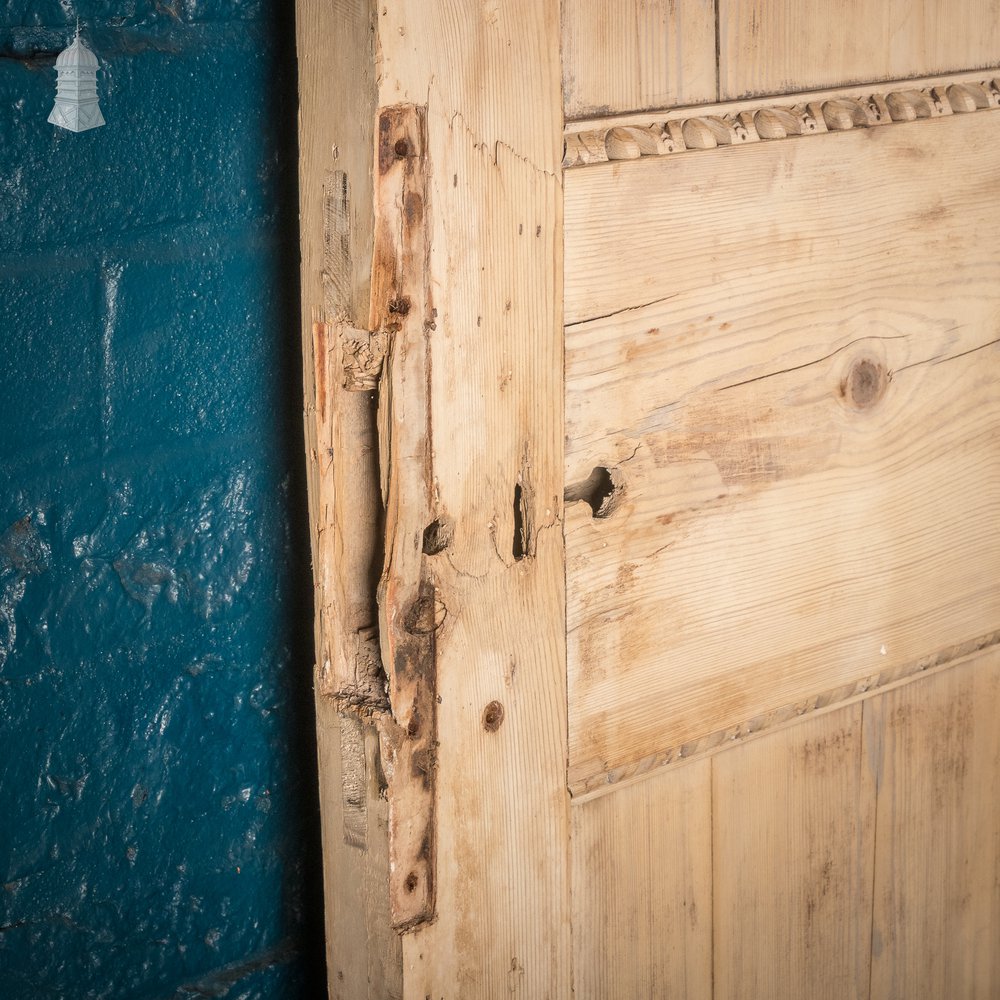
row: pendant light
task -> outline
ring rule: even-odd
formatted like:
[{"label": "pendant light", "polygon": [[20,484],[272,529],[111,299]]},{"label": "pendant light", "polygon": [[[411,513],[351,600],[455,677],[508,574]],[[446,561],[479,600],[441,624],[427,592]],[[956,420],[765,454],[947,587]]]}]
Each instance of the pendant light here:
[{"label": "pendant light", "polygon": [[56,61],[57,79],[57,94],[54,106],[48,119],[50,123],[74,132],[81,132],[104,125],[105,121],[98,103],[96,77],[99,66],[97,58],[80,36],[78,21],[75,37],[71,45],[58,56]]}]

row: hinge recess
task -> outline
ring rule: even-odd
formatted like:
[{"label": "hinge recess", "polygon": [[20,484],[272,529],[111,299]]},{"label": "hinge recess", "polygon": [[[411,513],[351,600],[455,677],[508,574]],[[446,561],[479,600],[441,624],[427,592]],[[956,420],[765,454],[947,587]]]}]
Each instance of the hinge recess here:
[{"label": "hinge recess", "polygon": [[424,528],[433,520],[429,385],[431,360],[428,340],[435,325],[429,278],[428,192],[425,109],[412,105],[399,105],[380,109],[376,137],[375,182],[375,223],[370,328],[385,336],[387,351],[379,395],[379,442],[385,509],[385,565],[379,588],[379,619],[382,659],[386,671],[391,712],[379,727],[389,801],[390,903],[394,926],[404,930],[430,919],[434,915],[435,891],[436,653],[437,634],[446,616],[423,547]]},{"label": "hinge recess", "polygon": [[[335,511],[332,546],[320,565],[337,580],[337,610],[326,645],[334,652],[319,676],[320,690],[335,701],[340,711],[375,725],[389,806],[389,902],[394,928],[407,931],[435,916],[435,782],[437,739],[436,641],[446,614],[425,549],[425,530],[435,521],[432,485],[429,396],[430,366],[429,337],[435,326],[429,279],[428,191],[425,108],[399,104],[378,111],[374,169],[374,231],[368,330],[358,329],[337,312],[335,345],[326,344],[326,323],[314,324],[321,496],[328,497]],[[327,247],[339,261],[348,249],[343,233],[350,220],[349,189],[334,178],[327,197]],[[337,284],[337,268],[328,263],[324,273],[329,284]],[[328,399],[328,366],[338,373]],[[356,537],[351,534],[352,519],[367,526]],[[331,289],[329,302],[342,302],[346,296]],[[381,562],[377,587],[372,565]],[[360,502],[365,510],[344,509]]]}]

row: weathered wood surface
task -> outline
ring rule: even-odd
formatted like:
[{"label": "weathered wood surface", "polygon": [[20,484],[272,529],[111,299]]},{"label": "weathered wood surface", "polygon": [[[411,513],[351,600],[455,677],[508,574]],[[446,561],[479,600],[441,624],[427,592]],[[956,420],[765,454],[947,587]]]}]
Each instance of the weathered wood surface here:
[{"label": "weathered wood surface", "polygon": [[710,998],[712,994],[712,761],[708,759],[686,765],[663,776],[639,782],[573,807],[572,850],[574,987],[576,997],[630,1000],[657,997]]},{"label": "weathered wood surface", "polygon": [[953,0],[915,4],[909,0],[780,0],[718,0],[719,99],[733,99],[753,94],[782,93],[844,84],[913,77],[1000,64],[1000,20],[993,0]]},{"label": "weathered wood surface", "polygon": [[768,712],[803,710],[876,686],[929,656],[976,640],[1000,621],[1000,535],[994,529],[1000,505],[1000,398],[997,394],[1000,203],[995,197],[1000,116],[987,112],[791,141],[588,168],[566,174],[567,497],[597,496],[598,517],[584,501],[567,506],[570,784],[581,792],[767,723]]},{"label": "weathered wood surface", "polygon": [[375,231],[369,328],[385,339],[387,352],[379,383],[379,467],[385,506],[385,561],[378,589],[378,630],[390,711],[378,717],[382,765],[386,778],[389,809],[389,898],[394,925],[401,930],[433,918],[436,878],[435,793],[437,733],[436,635],[444,617],[424,540],[425,529],[433,519],[429,382],[430,372],[430,338],[435,329],[429,274],[428,164],[425,110],[414,105],[402,104],[379,110],[375,158]]},{"label": "weathered wood surface", "polygon": [[[997,640],[1000,488],[997,318],[1000,313],[996,147],[1000,123],[962,75],[911,87],[912,96],[828,93],[804,108],[821,134],[799,141],[788,115],[717,104],[649,123],[610,119],[573,132],[589,159],[638,159],[562,171],[562,75],[571,115],[717,100],[710,5],[566,0],[562,25],[556,0],[299,1],[306,422],[318,611],[317,699],[331,997],[568,997],[939,996],[953,987],[984,998],[1000,990],[993,938],[998,921],[996,650],[956,660]],[[898,76],[942,66],[940,38]],[[923,8],[905,27],[915,39],[931,16]],[[563,183],[568,226],[563,313]],[[726,30],[752,5],[732,0]]]},{"label": "weathered wood surface", "polygon": [[714,995],[732,1000],[757,1000],[764,997],[810,997],[819,1000],[858,1000],[868,998],[874,850],[875,785],[864,750],[861,703],[804,722],[712,758]]},{"label": "weathered wood surface", "polygon": [[847,707],[837,708],[695,761],[684,762],[573,806],[574,981],[578,995],[613,1000],[677,998],[699,1000],[800,996],[878,1000],[995,997],[1000,989],[997,929],[1000,924],[1000,728],[995,723],[1000,684],[1000,653],[995,646]]},{"label": "weathered wood surface", "polygon": [[951,0],[947,3],[913,3],[909,0],[702,0],[564,0],[562,21],[563,79],[566,118],[574,120],[738,99],[755,95],[782,94],[960,72],[1000,65],[1000,20],[992,0]]},{"label": "weathered wood surface", "polygon": [[717,93],[714,0],[689,0],[683,3],[667,0],[564,0],[562,14],[563,83],[566,117],[572,119],[610,113],[714,101]]},{"label": "weathered wood surface", "polygon": [[878,787],[872,951],[872,998],[927,1000],[946,996],[982,1000],[1000,995],[1000,727],[997,720],[1000,703],[1000,652],[994,648],[963,664],[920,683],[901,687],[865,706]]},{"label": "weathered wood surface", "polygon": [[[376,98],[374,51],[375,5],[365,0],[336,0],[330,3],[298,3],[297,30],[300,107],[300,203],[305,429],[316,602],[316,698],[328,966],[331,998],[382,1000],[402,996],[402,948],[390,920],[388,894],[388,810],[381,785],[378,740],[374,729],[350,702],[355,699],[370,710],[384,693],[376,679],[381,671],[376,639],[374,588],[379,571],[381,520],[373,404],[370,392],[347,391],[342,376],[341,331],[367,324],[374,217],[371,167]],[[333,461],[350,448],[352,462]]]},{"label": "weathered wood surface", "polygon": [[569,881],[568,862],[569,806],[566,784],[564,561],[562,530],[562,280],[561,111],[558,4],[553,0],[471,4],[434,0],[401,0],[379,7],[379,103],[384,108],[408,102],[426,106],[430,287],[435,312],[429,339],[428,414],[410,414],[408,419],[429,421],[431,522],[445,528],[425,558],[440,610],[435,653],[437,683],[436,830],[436,918],[403,936],[405,993],[409,997],[566,997],[570,995]]}]

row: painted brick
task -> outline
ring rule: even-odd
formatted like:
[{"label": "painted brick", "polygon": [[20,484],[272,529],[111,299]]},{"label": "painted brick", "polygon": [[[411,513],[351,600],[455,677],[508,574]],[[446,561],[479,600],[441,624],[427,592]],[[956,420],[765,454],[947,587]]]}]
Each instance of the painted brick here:
[{"label": "painted brick", "polygon": [[[311,679],[312,635],[298,358],[295,109],[292,8],[281,0],[41,0],[0,2],[0,568],[0,882],[0,997],[21,998],[314,997],[323,993],[322,913]],[[77,9],[100,59],[105,128],[74,136],[46,123],[54,91],[54,53],[66,43]]]}]

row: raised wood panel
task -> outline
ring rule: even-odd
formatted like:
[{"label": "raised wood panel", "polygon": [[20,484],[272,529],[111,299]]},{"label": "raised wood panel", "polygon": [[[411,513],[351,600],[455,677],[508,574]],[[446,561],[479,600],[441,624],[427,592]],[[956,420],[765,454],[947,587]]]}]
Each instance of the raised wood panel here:
[{"label": "raised wood panel", "polygon": [[994,530],[1000,510],[1000,258],[1000,202],[992,195],[1000,182],[1000,114],[988,113],[581,169],[566,174],[566,476],[571,500],[601,486],[591,470],[607,468],[616,491],[599,518],[581,501],[566,510],[569,653],[570,782],[580,792],[668,759],[691,741],[765,723],[767,713],[833,692],[838,698],[877,684],[920,658],[991,631],[1000,623],[1000,534]]},{"label": "raised wood panel", "polygon": [[676,997],[688,1000],[709,1000],[712,996],[712,847],[711,760],[704,760],[573,807],[572,853],[574,989],[576,997],[621,1000]]},{"label": "raised wood panel", "polygon": [[995,998],[1000,990],[1000,724],[1000,652],[995,648],[920,683],[901,687],[874,701],[865,720],[878,769],[872,985],[872,1000],[934,1000],[948,996],[972,1000]]},{"label": "raised wood panel", "polygon": [[575,995],[609,1000],[793,997],[937,1000],[949,996],[980,1000],[998,996],[1000,980],[1000,729],[995,722],[1000,696],[1000,649],[992,647],[860,701],[575,802],[572,830]]},{"label": "raised wood panel", "polygon": [[813,1000],[850,1000],[868,997],[874,820],[874,785],[864,746],[860,703],[804,722],[713,758],[714,996],[728,1000],[759,1000],[764,997],[809,997]]},{"label": "raised wood panel", "polygon": [[672,0],[564,0],[562,18],[563,87],[566,115],[569,119],[715,100],[716,92],[715,0],[687,0],[682,4]]},{"label": "raised wood panel", "polygon": [[719,91],[722,101],[758,94],[785,93],[854,83],[915,77],[1000,64],[1000,17],[995,0],[920,0],[780,0],[718,0],[719,51]]}]

